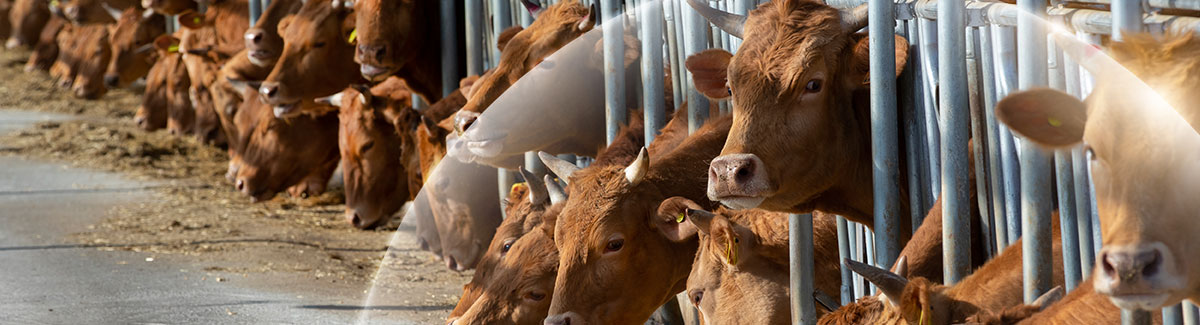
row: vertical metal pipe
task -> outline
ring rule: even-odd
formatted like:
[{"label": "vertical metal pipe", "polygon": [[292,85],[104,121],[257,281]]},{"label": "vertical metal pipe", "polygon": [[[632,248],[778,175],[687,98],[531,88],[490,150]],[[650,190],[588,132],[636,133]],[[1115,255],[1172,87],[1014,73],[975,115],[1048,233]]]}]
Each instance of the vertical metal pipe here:
[{"label": "vertical metal pipe", "polygon": [[254,26],[261,15],[264,7],[263,3],[257,0],[248,0],[249,9],[248,7],[249,19],[249,26]]},{"label": "vertical metal pipe", "polygon": [[892,2],[888,0],[870,0],[868,14],[870,70],[877,72],[870,74],[872,154],[873,164],[873,184],[874,220],[876,264],[885,268],[890,267],[899,254],[900,242],[900,210],[899,181],[900,177],[898,144],[896,138],[898,134],[895,65],[895,40],[894,36],[895,22]]},{"label": "vertical metal pipe", "polygon": [[1183,325],[1184,320],[1183,317],[1184,303],[1181,303],[1166,307],[1161,309],[1163,325]]},{"label": "vertical metal pipe", "polygon": [[1142,1],[1138,0],[1113,0],[1110,6],[1111,10],[1112,28],[1112,40],[1119,41],[1123,39],[1123,35],[1127,33],[1134,33],[1144,31],[1142,13]]},{"label": "vertical metal pipe", "polygon": [[620,11],[621,7],[619,0],[600,0],[600,9],[603,20],[603,48],[606,121],[606,142],[610,143],[615,140],[621,124],[627,120],[626,116],[625,79],[623,60],[624,44],[623,38],[624,28]]},{"label": "vertical metal pipe", "polygon": [[484,72],[483,55],[484,48],[483,43],[482,27],[483,21],[483,7],[482,0],[464,0],[464,12],[466,16],[465,23],[465,27],[467,66],[467,75],[480,75]]},{"label": "vertical metal pipe", "polygon": [[[516,183],[516,175],[512,171],[502,168],[497,168],[497,182],[500,202],[503,202],[507,197],[514,183]],[[506,212],[501,208],[501,213],[503,218],[507,218]]]},{"label": "vertical metal pipe", "polygon": [[491,0],[493,34],[487,47],[491,49],[493,60],[493,67],[497,65],[500,58],[500,49],[496,46],[492,46],[489,44],[498,44],[498,38],[502,31],[512,25],[512,17],[510,13],[512,9],[511,4],[509,0]]},{"label": "vertical metal pipe", "polygon": [[[970,217],[970,208],[967,143],[969,136],[969,98],[968,91],[961,81],[968,78],[964,58],[965,50],[964,21],[965,3],[960,1],[938,1],[938,15],[939,105],[943,119],[941,158],[942,162],[941,170],[943,213],[943,252],[944,280],[946,284],[954,284],[966,277],[970,271]],[[881,166],[877,160],[876,166]]]},{"label": "vertical metal pipe", "polygon": [[[1072,160],[1070,149],[1059,149],[1054,152],[1054,162],[1056,177],[1056,189],[1059,206],[1060,225],[1062,246],[1062,254],[1064,269],[1066,291],[1073,291],[1081,280],[1079,252],[1079,244],[1077,228],[1077,210],[1074,204],[1075,198]],[[1051,38],[1047,37],[1048,64],[1050,84],[1053,88],[1068,91],[1065,74],[1065,64],[1063,54]]]},{"label": "vertical metal pipe", "polygon": [[988,259],[998,254],[999,250],[991,245],[991,238],[995,233],[992,222],[992,213],[990,195],[991,191],[987,179],[991,167],[988,162],[985,150],[987,146],[985,132],[985,120],[983,111],[989,108],[984,106],[983,89],[981,84],[980,57],[980,27],[966,27],[966,65],[970,114],[970,138],[974,139],[972,151],[976,184],[976,201],[981,217],[979,218],[982,240]]},{"label": "vertical metal pipe", "polygon": [[[685,28],[684,10],[690,10],[685,8],[684,0],[665,0],[674,4],[672,7],[675,19],[673,24],[676,31],[676,51],[675,49],[676,60],[679,64],[679,84],[675,85],[680,91],[678,96],[680,105],[688,101],[692,84],[691,75],[687,69],[685,64],[688,54],[686,49]],[[677,109],[682,106],[676,106]]]},{"label": "vertical metal pipe", "polygon": [[679,18],[675,12],[675,1],[671,0],[662,0],[664,23],[666,30],[667,56],[670,63],[672,94],[672,102],[674,109],[680,109],[684,100],[684,90],[685,86],[683,78],[686,73],[686,69],[682,67],[683,62],[680,59],[679,38],[679,34],[676,28],[676,22]]},{"label": "vertical metal pipe", "polygon": [[940,109],[936,95],[938,88],[938,55],[937,50],[938,32],[936,23],[927,19],[917,18],[921,44],[918,49],[920,53],[925,101],[924,108],[925,128],[927,137],[926,152],[928,156],[929,182],[929,190],[932,201],[939,200],[941,189],[941,164],[940,153],[941,129],[939,121]]},{"label": "vertical metal pipe", "polygon": [[546,174],[547,174],[548,170],[541,161],[537,154],[533,151],[525,152],[524,159],[524,163],[523,167],[533,175],[537,177],[541,177]]},{"label": "vertical metal pipe", "polygon": [[[682,9],[683,13],[681,15],[684,25],[683,31],[685,47],[684,55],[691,55],[702,51],[706,49],[708,44],[708,22],[692,8],[689,6]],[[708,118],[709,112],[709,101],[695,87],[692,78],[686,78],[687,89],[689,133],[694,132]]]},{"label": "vertical metal pipe", "polygon": [[517,11],[520,13],[520,22],[521,26],[526,28],[530,26],[531,25],[533,21],[533,17],[532,16],[528,10],[526,10],[522,9]]},{"label": "vertical metal pipe", "polygon": [[1076,206],[1076,233],[1079,241],[1080,273],[1081,278],[1086,278],[1090,276],[1091,271],[1094,267],[1094,248],[1092,233],[1090,182],[1088,171],[1088,161],[1081,145],[1071,148],[1073,173],[1075,190],[1075,201],[1070,203]]},{"label": "vertical metal pipe", "polygon": [[[855,256],[855,260],[861,262],[866,262],[865,251],[865,238],[861,235],[866,232],[866,227],[856,223],[853,228],[850,229],[852,242],[851,243],[851,251]],[[866,288],[862,277],[856,273],[854,275],[854,290],[856,299],[866,295]]]},{"label": "vertical metal pipe", "polygon": [[1007,222],[1000,148],[999,132],[993,108],[998,100],[996,95],[995,66],[990,25],[984,25],[980,29],[981,79],[984,106],[983,107],[985,122],[988,175],[987,179],[990,184],[994,232],[992,245],[998,253],[1007,247]]},{"label": "vertical metal pipe", "polygon": [[456,4],[457,1],[444,1],[439,8],[441,24],[440,29],[440,48],[442,56],[441,64],[442,78],[442,95],[447,96],[457,88],[461,72],[458,67],[458,26],[456,22],[457,11]]},{"label": "vertical metal pipe", "polygon": [[1185,301],[1183,313],[1184,313],[1184,325],[1200,325],[1200,310],[1195,303]]},{"label": "vertical metal pipe", "polygon": [[850,244],[852,240],[849,236],[849,226],[844,217],[838,215],[837,221],[839,259],[841,276],[840,301],[841,305],[848,305],[854,301],[852,284],[853,280],[853,273],[843,261],[852,257]]},{"label": "vertical metal pipe", "polygon": [[[1006,217],[1008,225],[1006,230],[1008,237],[1005,243],[1006,247],[1021,237],[1021,213],[1019,196],[1021,187],[1019,180],[1021,173],[1015,147],[1014,138],[1006,125],[998,124],[999,137]],[[1002,98],[1017,87],[1016,54],[1016,41],[1013,27],[993,25],[995,70],[997,79],[997,99]]]},{"label": "vertical metal pipe", "polygon": [[659,131],[666,123],[664,95],[663,56],[662,22],[663,18],[663,7],[656,3],[647,3],[641,6],[641,32],[642,36],[641,57],[642,88],[643,98],[645,141],[647,146],[655,138]]},{"label": "vertical metal pipe", "polygon": [[[864,230],[861,235],[865,238],[865,263],[872,265],[876,265],[876,250],[874,249],[876,240],[873,232],[867,231],[867,229],[864,225]],[[872,295],[877,294],[876,286],[870,282],[866,282],[866,293]]]},{"label": "vertical metal pipe", "polygon": [[813,290],[813,226],[811,214],[789,214],[789,250],[790,254],[789,265],[790,275],[791,309],[793,324],[816,324],[816,313],[812,298]]},{"label": "vertical metal pipe", "polygon": [[[1020,159],[1023,226],[1025,235],[1023,239],[1024,299],[1026,303],[1030,303],[1052,287],[1050,243],[1051,233],[1050,229],[1052,200],[1050,190],[1050,157],[1046,151],[1032,144],[1022,145]],[[1047,85],[1046,31],[1041,21],[1045,18],[1046,2],[1039,0],[1018,0],[1017,5],[1022,12],[1017,18],[1018,63],[1018,81],[1020,89],[1027,89]]]},{"label": "vertical metal pipe", "polygon": [[897,86],[899,90],[899,103],[902,107],[901,112],[905,137],[908,180],[908,192],[910,204],[909,217],[912,221],[912,231],[915,232],[922,222],[927,210],[928,187],[924,184],[928,174],[927,157],[924,152],[925,136],[923,113],[924,107],[923,88],[920,81],[920,70],[915,57],[919,54],[916,48],[916,32],[915,21],[910,20],[900,22],[904,31],[903,35],[909,39],[909,58],[906,62],[905,72],[901,76]]},{"label": "vertical metal pipe", "polygon": [[1121,324],[1151,324],[1151,319],[1150,312],[1143,310],[1135,310],[1121,309]]}]

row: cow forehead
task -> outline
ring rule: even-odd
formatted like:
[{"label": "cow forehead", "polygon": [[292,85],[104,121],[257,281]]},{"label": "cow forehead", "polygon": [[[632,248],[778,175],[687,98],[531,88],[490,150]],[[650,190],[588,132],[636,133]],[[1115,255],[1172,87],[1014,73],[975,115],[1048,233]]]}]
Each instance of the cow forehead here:
[{"label": "cow forehead", "polygon": [[784,12],[784,1],[776,1],[774,6],[765,5],[751,12],[747,22],[743,44],[730,63],[730,82],[743,87],[777,86],[779,82],[796,78],[798,74],[811,67],[815,58],[837,59],[829,58],[830,54],[835,53],[844,45],[846,37],[841,30],[838,10],[819,3],[803,1],[788,12]]}]

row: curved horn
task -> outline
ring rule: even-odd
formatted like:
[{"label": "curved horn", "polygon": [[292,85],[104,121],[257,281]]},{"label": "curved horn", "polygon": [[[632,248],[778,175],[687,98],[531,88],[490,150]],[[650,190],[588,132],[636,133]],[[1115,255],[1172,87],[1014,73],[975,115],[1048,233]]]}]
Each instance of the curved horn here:
[{"label": "curved horn", "polygon": [[549,174],[544,176],[545,186],[549,196],[551,204],[559,204],[564,202],[569,198],[563,189]]},{"label": "curved horn", "polygon": [[1037,306],[1039,310],[1043,310],[1049,306],[1063,298],[1064,294],[1064,290],[1062,286],[1057,286],[1037,298],[1031,305]]},{"label": "curved horn", "polygon": [[901,295],[908,282],[907,279],[889,271],[849,259],[843,260],[851,270],[859,274],[878,287],[883,294],[893,301],[899,301],[898,299]]},{"label": "curved horn", "polygon": [[868,4],[863,4],[849,10],[841,10],[840,13],[842,24],[843,32],[848,33],[854,33],[868,25]]},{"label": "curved horn", "polygon": [[624,171],[626,179],[630,184],[630,186],[635,186],[643,179],[649,167],[649,161],[645,147],[642,147],[637,157]]},{"label": "curved horn", "polygon": [[589,12],[587,16],[579,21],[576,27],[578,31],[587,31],[595,27],[598,20],[599,10],[597,4],[593,3],[589,8]]},{"label": "curved horn", "polygon": [[111,15],[113,19],[119,21],[122,15],[122,11],[118,9],[112,7],[106,3],[102,2],[100,3],[104,10]]},{"label": "curved horn", "polygon": [[708,21],[717,27],[735,37],[742,38],[743,32],[743,28],[748,17],[723,11],[709,7],[704,1],[694,0],[688,0],[689,5],[695,9],[699,13]]},{"label": "curved horn", "polygon": [[544,152],[539,151],[538,155],[543,164],[561,179],[568,180],[571,174],[572,174],[580,169],[579,167],[571,163]]},{"label": "curved horn", "polygon": [[530,0],[521,0],[522,5],[528,10],[533,19],[537,19],[539,15],[544,9],[541,5],[534,2]]},{"label": "curved horn", "polygon": [[521,166],[518,170],[527,183],[527,187],[529,190],[529,202],[534,205],[539,205],[543,204],[549,200],[549,196],[545,184],[541,183],[542,179],[538,178],[531,172],[522,167]]},{"label": "curved horn", "polygon": [[322,97],[314,99],[314,102],[321,104],[324,104],[332,106],[341,107],[342,100],[343,96],[343,92],[339,92],[330,96]]},{"label": "curved horn", "polygon": [[699,232],[706,234],[709,232],[711,222],[716,216],[716,215],[708,211],[697,209],[686,208],[685,214],[687,221],[693,224]]}]

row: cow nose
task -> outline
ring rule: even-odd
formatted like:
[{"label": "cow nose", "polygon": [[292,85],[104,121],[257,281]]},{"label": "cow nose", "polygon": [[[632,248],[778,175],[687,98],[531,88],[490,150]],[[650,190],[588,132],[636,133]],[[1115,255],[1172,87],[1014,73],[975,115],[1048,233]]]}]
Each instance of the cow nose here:
[{"label": "cow nose", "polygon": [[[544,320],[544,325],[572,325],[572,318],[571,313],[564,313],[566,314],[561,314],[548,317]],[[578,322],[575,323],[578,324]]]},{"label": "cow nose", "polygon": [[260,94],[268,99],[274,98],[278,95],[279,89],[279,84],[276,82],[263,82],[259,89]]},{"label": "cow nose", "polygon": [[142,128],[144,128],[147,121],[146,117],[142,116],[138,116],[134,118],[134,121],[136,125]]},{"label": "cow nose", "polygon": [[769,186],[764,170],[765,164],[754,154],[733,154],[721,156],[711,162],[708,175],[708,190],[710,199],[716,200],[720,198],[737,197],[743,197],[747,198],[760,197],[767,191]]},{"label": "cow nose", "polygon": [[238,179],[235,184],[236,189],[240,192],[244,192],[245,190],[245,181],[242,179]]},{"label": "cow nose", "polygon": [[447,267],[448,268],[452,270],[457,270],[458,268],[458,264],[455,259],[453,255],[445,255],[445,260]]},{"label": "cow nose", "polygon": [[119,81],[119,76],[113,75],[106,75],[104,78],[104,83],[106,87],[111,88],[117,88]]},{"label": "cow nose", "polygon": [[259,45],[262,41],[265,34],[265,30],[254,28],[249,30],[244,34],[244,38],[247,46],[255,45]]},{"label": "cow nose", "polygon": [[1155,247],[1135,249],[1105,249],[1102,253],[1101,263],[1104,274],[1111,279],[1115,279],[1119,282],[1126,282],[1137,281],[1143,278],[1147,278],[1154,277],[1159,271],[1163,260],[1161,251]]},{"label": "cow nose", "polygon": [[357,53],[360,58],[371,58],[377,61],[382,61],[386,53],[386,46],[382,45],[363,44],[359,44],[358,48],[357,46],[358,53]]},{"label": "cow nose", "polygon": [[63,14],[68,18],[72,20],[77,20],[78,18],[79,8],[76,6],[68,6],[64,8],[63,9]]},{"label": "cow nose", "polygon": [[363,228],[363,223],[362,219],[357,211],[352,210],[348,212],[346,216],[348,220],[354,227],[359,229]]}]

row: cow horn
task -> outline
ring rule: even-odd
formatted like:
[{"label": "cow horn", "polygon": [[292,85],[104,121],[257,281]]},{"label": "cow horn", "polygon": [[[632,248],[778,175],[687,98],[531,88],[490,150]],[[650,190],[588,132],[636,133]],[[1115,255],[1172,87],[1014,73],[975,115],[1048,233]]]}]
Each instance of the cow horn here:
[{"label": "cow horn", "polygon": [[903,278],[908,278],[907,261],[907,256],[900,256],[895,263],[894,267],[892,272]]},{"label": "cow horn", "polygon": [[537,19],[540,14],[544,9],[541,5],[534,2],[530,0],[521,0],[522,5],[528,10],[530,14],[533,19]]},{"label": "cow horn", "polygon": [[688,221],[694,225],[699,232],[706,234],[709,232],[711,222],[716,216],[716,215],[708,211],[697,209],[686,208],[684,212]]},{"label": "cow horn", "polygon": [[359,93],[357,97],[361,104],[365,107],[369,107],[371,102],[373,99],[373,95],[371,92],[370,86],[365,84],[354,84],[350,86],[352,87]]},{"label": "cow horn", "polygon": [[577,27],[577,30],[584,31],[594,27],[598,20],[599,10],[594,2],[589,8],[589,12],[586,18],[581,20],[576,27]]},{"label": "cow horn", "polygon": [[883,294],[893,301],[899,301],[898,299],[901,295],[908,282],[907,279],[889,271],[873,266],[848,259],[844,259],[845,264],[853,271],[859,274],[878,287]]},{"label": "cow horn", "polygon": [[122,11],[118,9],[114,8],[110,6],[106,3],[102,2],[100,3],[104,10],[112,16],[114,20],[115,20],[119,21],[122,15]]},{"label": "cow horn", "polygon": [[649,161],[645,147],[642,147],[637,157],[624,171],[626,179],[630,184],[630,186],[635,186],[642,181],[649,167]]},{"label": "cow horn", "polygon": [[532,205],[541,205],[549,201],[549,196],[545,184],[539,183],[543,180],[534,175],[534,174],[523,167],[519,167],[518,171],[524,179],[527,185],[529,192],[529,200]]},{"label": "cow horn", "polygon": [[343,96],[343,92],[338,92],[338,93],[328,96],[314,99],[314,103],[315,102],[319,104],[323,104],[332,106],[341,107],[342,100]]},{"label": "cow horn", "polygon": [[148,19],[154,16],[156,13],[155,11],[148,9],[146,9],[142,12],[141,17],[144,19]]},{"label": "cow horn", "polygon": [[549,195],[550,200],[551,204],[559,204],[564,202],[569,198],[563,189],[549,174],[548,174],[544,176],[545,186]]},{"label": "cow horn", "polygon": [[862,4],[852,9],[840,11],[840,14],[842,23],[843,31],[847,33],[854,33],[868,25],[868,4]]},{"label": "cow horn", "polygon": [[699,13],[708,21],[720,29],[737,38],[742,38],[744,26],[748,17],[731,13],[709,7],[706,1],[694,0],[688,0],[689,5],[695,9]]},{"label": "cow horn", "polygon": [[1064,290],[1062,286],[1057,286],[1038,297],[1031,305],[1038,307],[1039,310],[1042,310],[1058,301],[1062,298],[1064,294]]},{"label": "cow horn", "polygon": [[538,155],[543,164],[561,179],[568,180],[572,174],[580,169],[579,167],[571,163],[544,152],[539,151]]}]

